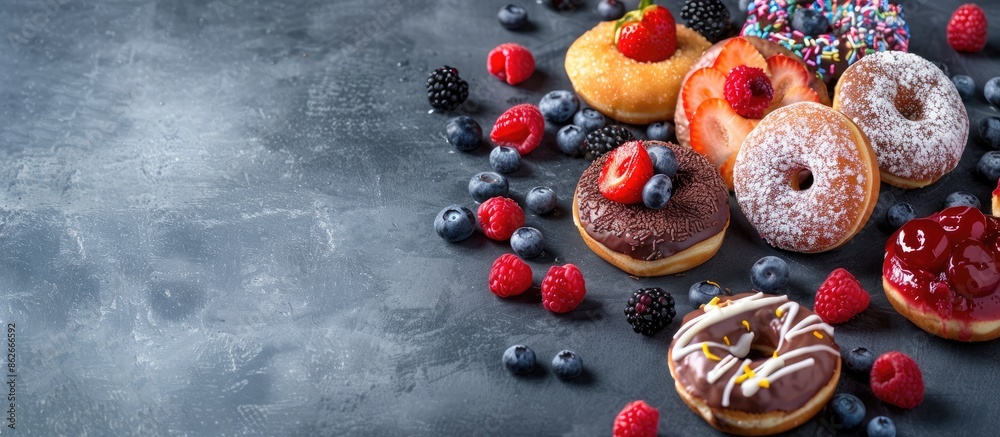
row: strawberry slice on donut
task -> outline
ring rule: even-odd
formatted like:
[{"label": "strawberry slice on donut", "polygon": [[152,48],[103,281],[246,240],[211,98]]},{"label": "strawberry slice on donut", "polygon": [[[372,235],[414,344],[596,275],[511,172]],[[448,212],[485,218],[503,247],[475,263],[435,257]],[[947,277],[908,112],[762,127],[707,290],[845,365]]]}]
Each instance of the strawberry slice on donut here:
[{"label": "strawberry slice on donut", "polygon": [[731,189],[732,185],[732,173],[737,154],[743,141],[760,121],[741,117],[725,99],[710,99],[700,105],[691,124],[691,148],[704,156],[714,165],[718,168],[724,180]]},{"label": "strawberry slice on donut", "polygon": [[641,141],[629,141],[610,152],[602,168],[598,181],[598,189],[607,199],[624,204],[633,204],[642,202],[642,191],[645,184],[655,173],[651,159]]}]

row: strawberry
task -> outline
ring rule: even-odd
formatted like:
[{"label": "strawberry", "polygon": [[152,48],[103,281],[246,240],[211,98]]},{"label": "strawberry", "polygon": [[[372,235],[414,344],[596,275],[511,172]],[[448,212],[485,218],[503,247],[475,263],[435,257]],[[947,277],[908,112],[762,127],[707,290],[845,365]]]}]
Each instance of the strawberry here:
[{"label": "strawberry", "polygon": [[532,74],[535,68],[535,61],[530,51],[526,48],[520,45],[513,43],[506,43],[498,46],[489,52],[487,62],[487,68],[490,74],[512,85],[520,83],[528,79]]},{"label": "strawberry", "polygon": [[843,268],[838,268],[829,275],[816,293],[814,311],[825,322],[833,324],[845,322],[866,309],[870,301],[869,295],[853,275]]},{"label": "strawberry", "polygon": [[491,140],[498,145],[503,146],[513,147],[523,156],[535,149],[541,142],[544,133],[545,123],[543,116],[539,109],[531,104],[520,104],[505,111],[496,121],[490,135]]},{"label": "strawberry", "polygon": [[714,98],[724,98],[723,91],[726,80],[726,75],[711,67],[706,67],[693,72],[684,83],[682,91],[682,97],[685,114],[689,122],[693,117],[695,112],[699,105],[706,100]]},{"label": "strawberry", "polygon": [[542,303],[545,308],[556,313],[565,313],[574,309],[584,300],[586,293],[585,279],[579,269],[574,264],[567,264],[562,266],[551,266],[541,284]]},{"label": "strawberry", "polygon": [[819,102],[818,94],[809,86],[812,76],[805,66],[790,57],[780,54],[770,56],[766,61],[769,72],[770,70],[771,83],[774,90],[773,97],[770,107],[765,111],[765,115],[780,107],[802,101],[808,101]]},{"label": "strawberry", "polygon": [[692,149],[703,155],[714,165],[718,168],[729,189],[733,188],[732,169],[738,152],[744,140],[760,120],[749,120],[736,113],[728,102],[724,99],[717,98],[704,101],[698,108],[690,124],[690,139]]},{"label": "strawberry", "polygon": [[728,76],[733,68],[743,65],[768,71],[767,61],[751,43],[742,37],[737,37],[729,40],[723,47],[714,62],[713,67],[725,75]]},{"label": "strawberry", "polygon": [[529,265],[520,258],[515,255],[507,253],[502,255],[494,261],[489,274],[488,282],[490,291],[500,297],[507,297],[521,294],[531,286],[532,280],[532,271]]},{"label": "strawberry", "polygon": [[613,150],[609,155],[602,168],[598,181],[599,191],[610,200],[621,203],[630,204],[642,202],[642,190],[647,181],[655,174],[652,162],[641,141],[630,141]]},{"label": "strawberry", "polygon": [[924,384],[921,371],[917,363],[909,356],[900,352],[892,351],[879,356],[875,361],[870,372],[870,386],[876,397],[885,402],[903,408],[913,408],[920,404],[924,397]]},{"label": "strawberry", "polygon": [[774,92],[771,83],[763,69],[741,65],[732,69],[724,84],[724,95],[726,100],[739,115],[748,118],[758,119],[762,118],[765,110],[770,106]]},{"label": "strawberry", "polygon": [[982,9],[974,4],[964,4],[955,11],[947,24],[946,33],[948,44],[958,52],[978,52],[984,49],[987,42],[987,19]]},{"label": "strawberry", "polygon": [[613,437],[655,437],[657,434],[659,419],[659,411],[640,399],[627,404],[619,413],[614,422],[612,433]]},{"label": "strawberry", "polygon": [[642,0],[637,9],[628,13],[617,22],[615,30],[615,43],[621,53],[631,59],[641,62],[658,62],[668,59],[673,55],[677,48],[676,23],[670,11],[662,6],[654,5],[652,0]]}]

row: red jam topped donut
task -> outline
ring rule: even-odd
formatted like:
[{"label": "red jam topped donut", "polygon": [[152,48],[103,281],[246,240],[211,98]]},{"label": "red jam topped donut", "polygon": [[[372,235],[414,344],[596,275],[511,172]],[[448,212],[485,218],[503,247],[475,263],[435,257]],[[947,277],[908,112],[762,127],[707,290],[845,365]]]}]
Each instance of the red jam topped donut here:
[{"label": "red jam topped donut", "polygon": [[883,271],[883,283],[890,301],[898,311],[922,328],[942,337],[966,341],[988,340],[1000,336],[1000,273],[1000,220],[986,216],[977,209],[963,206],[946,209],[927,218],[910,220],[887,240]]}]

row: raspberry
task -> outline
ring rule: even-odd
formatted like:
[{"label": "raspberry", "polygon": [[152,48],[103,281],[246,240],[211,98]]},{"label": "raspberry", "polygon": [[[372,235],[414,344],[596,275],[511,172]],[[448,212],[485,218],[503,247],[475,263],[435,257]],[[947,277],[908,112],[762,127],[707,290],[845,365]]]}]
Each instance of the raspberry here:
[{"label": "raspberry", "polygon": [[500,297],[507,297],[521,294],[531,286],[532,282],[532,272],[530,266],[517,256],[512,254],[504,254],[495,260],[489,274],[489,287],[490,291]]},{"label": "raspberry", "polygon": [[979,6],[972,4],[964,4],[954,12],[947,25],[946,33],[948,44],[958,52],[978,52],[984,49],[987,42],[987,20],[983,11]]},{"label": "raspberry", "polygon": [[924,384],[921,372],[916,362],[910,357],[900,352],[894,351],[885,353],[877,358],[874,363],[870,375],[870,382],[871,388],[876,397],[885,402],[903,408],[913,408],[922,402],[924,395]]},{"label": "raspberry", "polygon": [[556,313],[566,313],[577,307],[584,299],[586,291],[584,278],[578,268],[572,264],[567,264],[563,266],[551,266],[542,282],[541,287],[542,301],[545,308]]},{"label": "raspberry", "polygon": [[498,145],[512,147],[516,149],[521,156],[528,154],[540,144],[544,133],[545,121],[541,112],[536,106],[529,104],[521,104],[513,107],[504,112],[496,121],[490,134],[491,140]]},{"label": "raspberry", "polygon": [[852,274],[842,268],[838,268],[829,275],[816,293],[814,308],[814,312],[822,318],[825,322],[833,324],[845,322],[866,309],[870,301],[870,296]]},{"label": "raspberry", "polygon": [[659,411],[643,401],[639,400],[627,404],[621,411],[615,419],[613,430],[613,437],[655,437],[657,433],[659,418]]},{"label": "raspberry", "polygon": [[773,96],[773,87],[763,69],[741,65],[731,69],[724,85],[724,97],[736,113],[747,118],[758,119],[762,118],[766,109],[770,106]]},{"label": "raspberry", "polygon": [[489,238],[500,241],[508,240],[515,230],[523,226],[525,222],[524,212],[521,208],[514,200],[504,197],[493,197],[482,203],[477,210],[477,214],[479,222],[484,234]]},{"label": "raspberry", "polygon": [[520,45],[513,43],[506,43],[498,46],[489,52],[487,62],[487,68],[490,74],[512,85],[520,83],[528,79],[532,74],[535,68],[535,62],[532,54],[528,49]]}]

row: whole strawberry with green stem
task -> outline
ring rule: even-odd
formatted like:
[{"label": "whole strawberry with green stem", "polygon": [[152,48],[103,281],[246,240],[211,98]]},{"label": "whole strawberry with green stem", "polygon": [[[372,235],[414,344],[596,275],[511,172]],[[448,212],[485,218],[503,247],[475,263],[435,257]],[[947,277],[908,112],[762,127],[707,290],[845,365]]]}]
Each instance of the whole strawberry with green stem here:
[{"label": "whole strawberry with green stem", "polygon": [[662,6],[653,4],[653,0],[642,0],[637,9],[627,13],[617,22],[615,30],[615,43],[619,51],[628,58],[641,62],[659,62],[670,58],[677,49],[677,40],[675,20],[669,10]]}]

